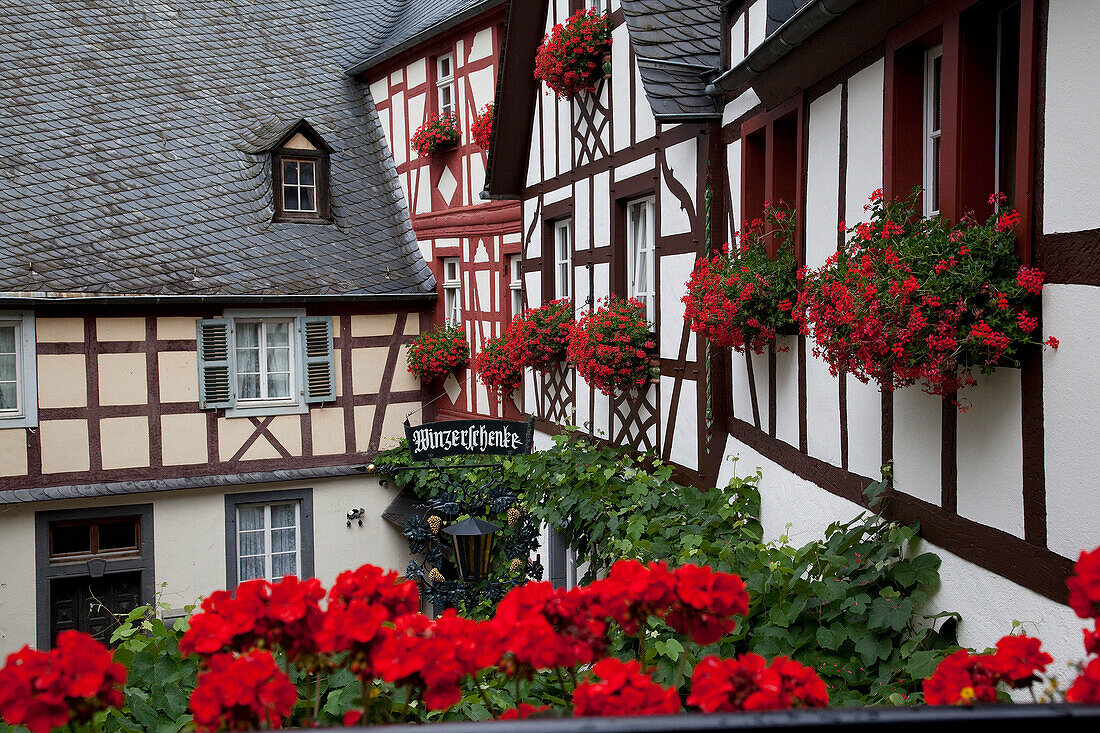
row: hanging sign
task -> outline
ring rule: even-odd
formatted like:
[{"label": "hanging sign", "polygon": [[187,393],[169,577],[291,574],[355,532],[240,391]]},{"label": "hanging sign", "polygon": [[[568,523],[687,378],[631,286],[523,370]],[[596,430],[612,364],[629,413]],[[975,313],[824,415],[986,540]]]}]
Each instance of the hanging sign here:
[{"label": "hanging sign", "polygon": [[527,422],[504,420],[479,419],[443,421],[412,426],[406,421],[405,430],[412,459],[418,461],[460,455],[474,456],[481,455],[514,455],[530,453],[532,449],[534,426],[533,419]]}]

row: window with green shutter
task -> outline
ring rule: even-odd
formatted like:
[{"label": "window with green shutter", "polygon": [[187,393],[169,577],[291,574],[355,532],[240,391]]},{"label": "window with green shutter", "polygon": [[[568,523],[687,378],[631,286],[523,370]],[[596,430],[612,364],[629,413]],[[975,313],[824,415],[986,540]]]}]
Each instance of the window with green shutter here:
[{"label": "window with green shutter", "polygon": [[331,401],[335,400],[335,372],[331,318],[327,316],[308,316],[302,319],[302,343],[304,371],[305,399],[307,404]]},{"label": "window with green shutter", "polygon": [[230,346],[231,320],[224,319],[202,319],[197,322],[197,336],[199,395],[200,409],[232,407],[235,401],[231,373]]}]

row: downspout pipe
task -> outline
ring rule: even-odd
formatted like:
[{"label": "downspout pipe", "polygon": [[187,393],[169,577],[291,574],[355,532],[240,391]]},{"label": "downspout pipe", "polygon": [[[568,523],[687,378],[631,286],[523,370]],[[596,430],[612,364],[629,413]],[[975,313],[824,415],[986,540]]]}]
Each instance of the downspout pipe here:
[{"label": "downspout pipe", "polygon": [[856,4],[860,0],[814,0],[802,7],[739,64],[720,76],[707,86],[706,94],[717,97],[734,90],[765,71],[824,26]]}]

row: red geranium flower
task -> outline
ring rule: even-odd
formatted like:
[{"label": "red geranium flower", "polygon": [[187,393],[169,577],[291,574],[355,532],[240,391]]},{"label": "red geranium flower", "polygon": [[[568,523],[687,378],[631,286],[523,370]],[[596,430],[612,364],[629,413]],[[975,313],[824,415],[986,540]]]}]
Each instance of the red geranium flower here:
[{"label": "red geranium flower", "polygon": [[0,718],[12,726],[23,725],[33,733],[45,733],[70,723],[85,723],[98,711],[123,705],[122,687],[126,679],[126,669],[113,661],[112,651],[86,634],[71,630],[59,633],[56,647],[48,652],[33,650],[25,646],[19,651],[8,656],[4,667],[0,669]]},{"label": "red geranium flower", "polygon": [[521,720],[530,718],[550,710],[550,705],[545,705],[536,707],[526,703],[520,703],[519,708],[510,708],[504,711],[501,715],[496,718],[499,720]]},{"label": "red geranium flower", "polygon": [[1021,687],[1029,685],[1054,660],[1051,656],[1041,650],[1041,640],[1021,635],[1007,635],[997,642],[996,652],[988,666],[1002,678],[1014,686]]},{"label": "red geranium flower", "polygon": [[407,361],[408,371],[416,376],[424,383],[429,383],[451,372],[466,366],[469,362],[470,351],[463,328],[450,325],[444,325],[434,330],[425,332],[415,338],[407,353]]},{"label": "red geranium flower", "polygon": [[782,656],[775,658],[769,668],[764,658],[751,652],[734,659],[722,659],[711,655],[700,661],[694,670],[688,702],[706,712],[720,712],[789,709],[795,707],[827,707],[828,693],[824,683],[813,669]]},{"label": "red geranium flower", "polygon": [[609,17],[595,9],[581,10],[571,15],[564,24],[555,25],[551,31],[543,40],[536,53],[534,74],[536,79],[543,81],[562,99],[571,97],[583,90],[594,91],[596,83],[605,74],[600,60],[602,56],[610,51],[612,41]]},{"label": "red geranium flower", "polygon": [[1096,658],[1087,663],[1083,668],[1081,673],[1067,691],[1065,697],[1066,701],[1076,703],[1100,703],[1100,658]]},{"label": "red geranium flower", "polygon": [[470,128],[471,137],[476,144],[484,150],[488,151],[490,142],[494,115],[494,103],[490,102],[479,112],[472,122]]},{"label": "red geranium flower", "polygon": [[993,657],[988,655],[972,655],[966,650],[959,650],[942,661],[932,675],[922,683],[926,705],[972,705],[976,703],[996,702],[996,684],[1000,677],[992,663]]},{"label": "red geranium flower", "polygon": [[1075,574],[1066,581],[1069,588],[1069,606],[1082,618],[1100,618],[1100,546],[1090,552],[1082,551],[1074,568]]},{"label": "red geranium flower", "polygon": [[645,385],[650,376],[649,359],[646,351],[655,345],[646,318],[644,305],[636,299],[625,300],[613,296],[602,300],[598,307],[570,326],[567,350],[567,357],[589,384],[608,395],[615,390],[639,388]]},{"label": "red geranium flower", "polygon": [[441,116],[434,115],[430,117],[414,132],[410,140],[413,148],[418,154],[423,156],[432,155],[446,147],[452,147],[460,141],[461,133],[458,124],[458,119],[455,113]]},{"label": "red geranium flower", "polygon": [[272,728],[280,728],[284,718],[290,714],[297,699],[297,690],[268,651],[254,650],[242,656],[219,654],[209,658],[207,670],[199,674],[196,686],[191,695],[190,706],[198,732],[221,730],[245,731],[258,729],[265,724]]},{"label": "red geranium flower", "polygon": [[592,673],[603,682],[586,681],[578,685],[574,691],[574,715],[579,716],[614,716],[675,714],[681,709],[679,696],[674,689],[664,687],[654,682],[651,677],[641,671],[639,661],[624,662],[612,656],[597,662],[592,668]]}]

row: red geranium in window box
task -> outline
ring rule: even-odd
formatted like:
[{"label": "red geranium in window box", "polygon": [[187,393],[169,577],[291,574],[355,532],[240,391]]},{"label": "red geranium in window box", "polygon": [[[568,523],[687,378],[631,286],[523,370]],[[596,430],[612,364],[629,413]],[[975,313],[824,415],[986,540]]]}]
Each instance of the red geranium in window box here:
[{"label": "red geranium in window box", "polygon": [[491,389],[506,397],[512,394],[522,384],[523,365],[514,358],[510,344],[510,328],[502,335],[488,340],[473,360],[474,366],[482,383]]},{"label": "red geranium in window box", "polygon": [[510,349],[515,359],[523,366],[529,366],[538,370],[544,370],[565,359],[569,336],[569,328],[573,321],[573,309],[571,299],[558,299],[547,303],[537,308],[529,309],[515,318],[509,328]]},{"label": "red geranium in window box", "polygon": [[[688,283],[688,293],[682,299],[691,330],[709,339],[716,346],[760,354],[777,333],[789,332],[796,327],[791,311],[798,298],[797,265],[793,248],[795,217],[788,208],[767,206],[763,218],[743,222],[740,245],[731,251],[721,251],[710,258],[699,261]],[[769,235],[777,241],[776,256],[769,257],[765,241]]]},{"label": "red geranium in window box", "polygon": [[610,51],[612,40],[610,22],[608,16],[594,9],[578,11],[567,19],[565,23],[556,25],[544,39],[536,53],[535,78],[544,82],[562,99],[570,98],[583,90],[594,91],[597,83],[607,72],[604,58]]},{"label": "red geranium in window box", "polygon": [[442,151],[456,147],[460,141],[461,133],[458,124],[457,114],[452,113],[447,115],[439,116],[433,115],[412,134],[411,141],[412,147],[420,156],[430,156]]},{"label": "red geranium in window box", "polygon": [[495,107],[494,103],[491,102],[484,106],[471,123],[470,128],[470,134],[473,141],[484,150],[488,150],[491,136]]},{"label": "red geranium in window box", "polygon": [[644,305],[636,299],[626,300],[614,296],[602,300],[600,306],[570,326],[567,358],[588,382],[606,395],[614,391],[643,387],[650,378],[649,350],[655,347]]},{"label": "red geranium in window box", "polygon": [[804,282],[797,309],[805,332],[815,337],[814,353],[828,361],[832,373],[849,372],[865,383],[873,379],[888,390],[920,382],[927,393],[950,397],[959,389],[975,383],[975,371],[990,372],[997,366],[1017,364],[1022,347],[1034,341],[1043,272],[1022,265],[1016,254],[1012,230],[1020,217],[1014,210],[1003,210],[981,225],[971,218],[954,225],[941,217],[923,219],[915,213],[915,194],[905,201],[886,201],[877,190],[867,206],[872,220],[849,229],[851,239],[818,270],[801,273]]},{"label": "red geranium in window box", "polygon": [[463,328],[450,325],[445,325],[436,329],[420,334],[413,342],[407,354],[408,371],[425,383],[429,383],[445,375],[468,365],[470,353],[465,333]]}]

